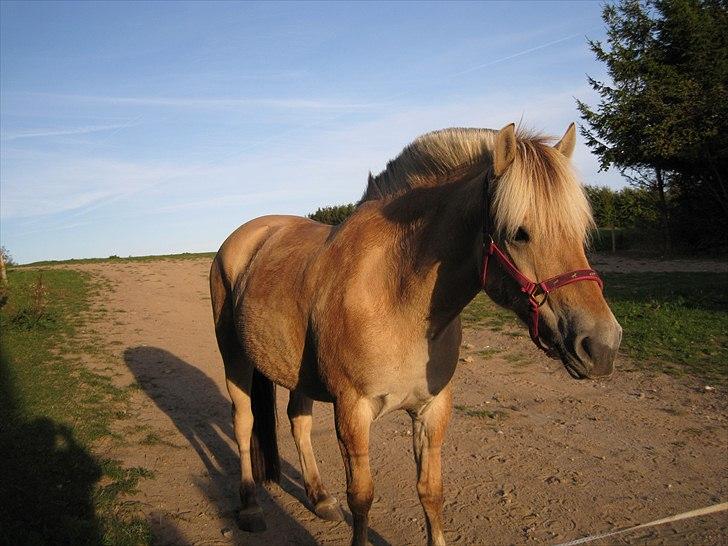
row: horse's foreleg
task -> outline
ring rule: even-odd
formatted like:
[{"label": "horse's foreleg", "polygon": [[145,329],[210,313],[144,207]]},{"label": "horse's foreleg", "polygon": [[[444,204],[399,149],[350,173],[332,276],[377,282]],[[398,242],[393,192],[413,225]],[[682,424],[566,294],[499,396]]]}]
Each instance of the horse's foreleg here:
[{"label": "horse's foreleg", "polygon": [[296,391],[291,391],[287,411],[291,426],[292,433],[298,452],[306,493],[315,514],[325,520],[336,521],[343,520],[343,514],[336,498],[329,494],[322,482],[317,465],[311,442],[313,400]]},{"label": "horse's foreleg", "polygon": [[441,471],[441,448],[446,430],[451,416],[451,392],[449,385],[418,413],[412,413],[413,423],[413,444],[418,473],[417,491],[426,516],[428,539],[428,544],[434,546],[445,546],[445,540],[443,532],[442,517],[443,495]]},{"label": "horse's foreleg", "polygon": [[368,520],[368,515],[373,499],[373,486],[369,464],[369,432],[372,419],[371,407],[365,399],[337,401],[335,405],[335,417],[337,434],[346,472],[348,504],[353,517],[353,531],[352,546],[365,546],[367,542]]},{"label": "horse's foreleg", "polygon": [[251,532],[260,532],[266,529],[263,513],[257,502],[255,491],[256,487],[253,475],[250,450],[253,425],[253,416],[250,396],[253,372],[253,367],[243,362],[225,360],[226,383],[231,398],[234,430],[236,440],[239,448],[241,477],[240,496],[242,506],[238,518],[238,524],[241,529]]}]

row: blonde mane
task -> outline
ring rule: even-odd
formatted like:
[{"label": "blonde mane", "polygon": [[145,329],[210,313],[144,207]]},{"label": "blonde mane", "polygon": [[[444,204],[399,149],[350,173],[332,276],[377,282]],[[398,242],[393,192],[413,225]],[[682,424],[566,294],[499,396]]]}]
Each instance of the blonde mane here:
[{"label": "blonde mane", "polygon": [[[496,230],[505,237],[512,237],[525,222],[540,235],[567,237],[586,242],[589,232],[594,225],[591,209],[582,186],[575,174],[568,159],[551,145],[555,139],[519,129],[516,136],[517,148],[514,162],[491,189],[491,214]],[[452,179],[447,176],[454,171],[472,166],[482,168],[484,173],[492,165],[492,153],[498,132],[490,129],[466,128],[451,128],[428,133],[419,137],[410,144],[375,177],[370,174],[368,187],[361,201],[384,199],[402,194],[412,188],[437,185]]]}]

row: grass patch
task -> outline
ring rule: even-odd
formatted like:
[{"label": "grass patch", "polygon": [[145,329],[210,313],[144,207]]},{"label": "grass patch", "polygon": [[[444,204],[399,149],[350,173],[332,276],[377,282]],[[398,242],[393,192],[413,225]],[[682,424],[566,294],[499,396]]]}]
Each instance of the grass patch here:
[{"label": "grass patch", "polygon": [[461,314],[461,318],[465,326],[474,327],[486,327],[494,331],[502,331],[518,325],[519,321],[513,313],[498,306],[487,297],[484,292],[480,292],[466,307]]},{"label": "grass patch", "polygon": [[523,363],[527,360],[527,355],[519,351],[511,351],[503,354],[503,359],[513,364],[518,364]]},{"label": "grass patch", "polygon": [[217,252],[190,253],[186,253],[177,254],[155,255],[137,256],[121,257],[114,255],[104,258],[86,258],[78,259],[38,261],[18,266],[14,266],[14,268],[30,266],[36,267],[38,266],[61,265],[85,264],[102,263],[124,263],[145,262],[165,260],[184,260],[206,258],[213,258]]},{"label": "grass patch", "polygon": [[485,359],[488,359],[492,357],[502,353],[504,349],[493,347],[487,347],[476,351],[477,355]]},{"label": "grass patch", "polygon": [[149,432],[146,436],[139,441],[140,444],[149,446],[160,445],[178,449],[180,446],[163,439],[158,433],[154,432]]},{"label": "grass patch", "polygon": [[672,272],[668,273],[610,273],[604,275],[607,298],[614,313],[624,330],[622,349],[639,366],[659,369],[671,373],[689,372],[709,380],[725,381],[728,377],[728,276],[720,273],[697,272],[693,273]]},{"label": "grass patch", "polygon": [[161,437],[157,433],[153,432],[149,432],[139,443],[143,445],[160,445],[164,443]]},{"label": "grass patch", "polygon": [[110,379],[86,369],[73,353],[79,352],[82,343],[74,338],[89,308],[89,297],[97,287],[93,279],[84,273],[60,269],[41,271],[14,268],[8,272],[10,291],[9,303],[0,311],[0,458],[0,495],[6,500],[0,513],[0,542],[14,544],[147,544],[151,539],[148,523],[136,516],[133,508],[121,496],[133,492],[139,480],[150,475],[142,468],[123,468],[118,462],[97,457],[90,451],[95,441],[111,434],[110,425],[115,415],[126,407],[127,392],[113,385]]}]

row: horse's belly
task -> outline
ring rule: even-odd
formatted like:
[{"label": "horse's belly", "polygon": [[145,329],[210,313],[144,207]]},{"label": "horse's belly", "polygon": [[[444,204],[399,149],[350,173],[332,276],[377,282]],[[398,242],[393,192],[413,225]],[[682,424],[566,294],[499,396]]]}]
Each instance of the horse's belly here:
[{"label": "horse's belly", "polygon": [[416,412],[428,403],[448,384],[452,377],[457,363],[457,352],[451,356],[440,359],[436,362],[426,359],[415,362],[405,360],[398,366],[393,365],[387,369],[383,369],[376,381],[371,383],[366,394],[371,402],[374,414],[376,418],[398,409]]},{"label": "horse's belly", "polygon": [[418,389],[407,392],[392,392],[375,396],[370,398],[370,403],[372,407],[372,412],[375,420],[384,415],[396,410],[402,409],[417,413],[419,409],[426,405],[433,399],[435,395],[425,390]]}]

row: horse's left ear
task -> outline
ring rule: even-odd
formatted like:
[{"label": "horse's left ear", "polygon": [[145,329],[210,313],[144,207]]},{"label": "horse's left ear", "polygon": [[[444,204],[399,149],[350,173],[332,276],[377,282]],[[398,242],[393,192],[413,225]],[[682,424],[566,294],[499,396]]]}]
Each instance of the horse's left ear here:
[{"label": "horse's left ear", "polygon": [[571,158],[575,147],[576,141],[576,131],[575,124],[572,122],[567,129],[564,135],[560,141],[553,147],[559,151],[567,158]]},{"label": "horse's left ear", "polygon": [[515,132],[515,124],[511,123],[503,127],[496,135],[496,141],[493,152],[493,167],[495,176],[501,176],[511,164],[515,158],[517,144]]}]

